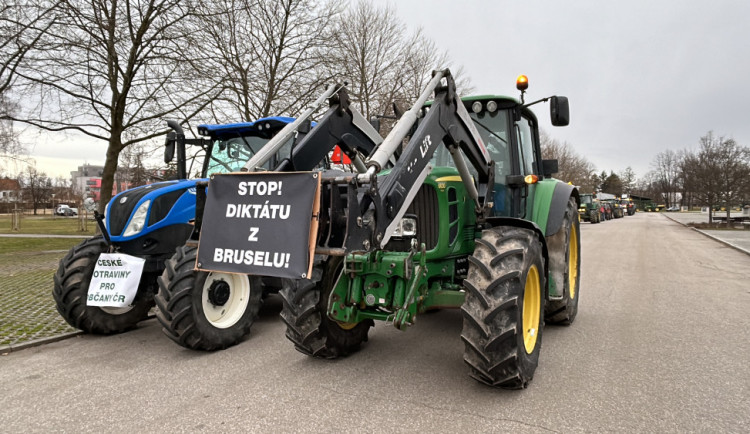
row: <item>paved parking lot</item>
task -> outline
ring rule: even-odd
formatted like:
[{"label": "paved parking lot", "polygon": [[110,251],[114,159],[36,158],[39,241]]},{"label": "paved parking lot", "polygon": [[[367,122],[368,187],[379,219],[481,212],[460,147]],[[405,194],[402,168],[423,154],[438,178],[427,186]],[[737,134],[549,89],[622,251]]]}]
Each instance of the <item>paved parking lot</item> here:
[{"label": "paved parking lot", "polygon": [[57,312],[51,293],[53,276],[59,261],[67,251],[61,250],[30,253],[0,254],[0,353],[8,352],[16,348],[20,348],[34,341],[61,336],[76,330],[68,325]]}]

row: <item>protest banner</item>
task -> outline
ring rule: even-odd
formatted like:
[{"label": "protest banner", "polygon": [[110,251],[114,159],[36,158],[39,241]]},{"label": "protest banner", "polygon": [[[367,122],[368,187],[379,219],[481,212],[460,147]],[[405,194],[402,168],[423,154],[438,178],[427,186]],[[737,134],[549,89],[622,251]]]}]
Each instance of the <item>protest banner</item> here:
[{"label": "protest banner", "polygon": [[292,173],[262,172],[250,173],[217,174],[212,177],[208,187],[199,243],[196,268],[203,271],[212,271],[292,278],[306,278],[311,272],[318,218],[319,204],[320,174],[316,172],[296,172]]}]

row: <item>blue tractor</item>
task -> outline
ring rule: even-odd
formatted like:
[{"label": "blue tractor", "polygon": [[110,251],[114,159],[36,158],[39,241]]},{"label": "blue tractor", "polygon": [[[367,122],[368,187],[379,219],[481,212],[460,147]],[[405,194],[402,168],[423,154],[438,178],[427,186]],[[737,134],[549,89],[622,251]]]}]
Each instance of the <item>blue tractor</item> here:
[{"label": "blue tractor", "polygon": [[[133,327],[147,316],[154,303],[154,297],[158,289],[157,278],[164,271],[165,263],[192,234],[196,203],[196,184],[214,174],[237,171],[281,129],[296,119],[287,117],[268,117],[252,122],[221,125],[200,125],[197,132],[206,138],[186,139],[178,122],[168,121],[172,130],[166,140],[165,163],[171,162],[177,150],[177,179],[133,188],[118,194],[108,203],[103,218],[98,216],[100,227],[105,226],[102,235],[93,237],[72,248],[61,261],[54,277],[53,295],[58,311],[69,324],[88,333],[105,334],[119,333]],[[125,254],[146,259],[137,292],[131,305],[124,307],[91,306],[87,304],[89,287],[99,254],[108,252]],[[201,147],[196,154],[203,157],[201,179],[187,179],[186,145]],[[290,154],[293,140],[288,140],[276,155]],[[281,161],[275,155],[267,164],[270,169]]]}]

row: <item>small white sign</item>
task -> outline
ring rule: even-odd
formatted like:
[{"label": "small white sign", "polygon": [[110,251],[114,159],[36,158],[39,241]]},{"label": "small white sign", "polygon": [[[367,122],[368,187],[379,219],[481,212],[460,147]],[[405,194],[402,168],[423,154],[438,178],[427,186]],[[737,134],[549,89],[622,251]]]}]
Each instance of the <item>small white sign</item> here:
[{"label": "small white sign", "polygon": [[112,253],[102,253],[97,260],[88,291],[87,306],[116,307],[126,307],[132,304],[138,289],[141,276],[145,263],[145,259],[124,254]]}]

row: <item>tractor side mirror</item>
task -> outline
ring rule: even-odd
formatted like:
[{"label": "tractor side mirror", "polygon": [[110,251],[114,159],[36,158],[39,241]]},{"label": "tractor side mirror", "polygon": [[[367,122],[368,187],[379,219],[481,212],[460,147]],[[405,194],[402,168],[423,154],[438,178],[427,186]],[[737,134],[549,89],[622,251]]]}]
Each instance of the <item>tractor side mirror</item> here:
[{"label": "tractor side mirror", "polygon": [[175,149],[176,133],[173,131],[168,133],[165,143],[164,162],[168,164],[173,160],[174,156]]},{"label": "tractor side mirror", "polygon": [[551,122],[553,126],[567,126],[569,123],[569,107],[568,98],[563,96],[554,96],[550,98],[550,108]]},{"label": "tractor side mirror", "polygon": [[548,160],[542,160],[542,170],[544,178],[552,177],[552,175],[559,172],[558,163],[558,159],[550,159]]}]

